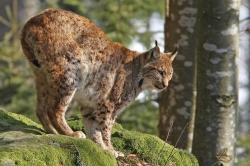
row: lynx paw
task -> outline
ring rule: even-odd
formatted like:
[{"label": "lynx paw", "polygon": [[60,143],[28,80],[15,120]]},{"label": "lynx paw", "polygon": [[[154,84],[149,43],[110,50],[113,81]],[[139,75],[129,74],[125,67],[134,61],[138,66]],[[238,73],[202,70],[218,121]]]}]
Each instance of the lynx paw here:
[{"label": "lynx paw", "polygon": [[116,158],[120,157],[124,157],[125,156],[122,152],[113,150],[111,152]]},{"label": "lynx paw", "polygon": [[81,131],[76,131],[72,133],[74,134],[70,135],[77,138],[86,138],[86,135]]}]

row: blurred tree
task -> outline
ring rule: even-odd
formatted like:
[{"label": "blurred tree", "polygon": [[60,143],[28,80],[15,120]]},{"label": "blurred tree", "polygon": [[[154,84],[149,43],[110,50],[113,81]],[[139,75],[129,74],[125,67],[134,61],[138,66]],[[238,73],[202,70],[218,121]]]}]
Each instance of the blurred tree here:
[{"label": "blurred tree", "polygon": [[[192,113],[195,108],[195,99],[196,95],[195,86],[195,75],[194,71],[195,67],[194,63],[195,59],[195,28],[197,10],[196,5],[196,0],[182,1],[166,0],[165,27],[165,49],[167,52],[168,48],[173,48],[177,44],[180,46],[178,54],[175,60],[173,65],[174,71],[174,76],[168,88],[165,92],[161,94],[160,99],[159,133],[160,137],[165,140],[171,127],[172,127],[171,132],[169,136],[167,141],[174,145],[184,128],[184,132],[177,146],[178,148],[189,149],[191,152],[191,147],[193,131]],[[189,123],[189,127],[184,127]],[[173,125],[171,124],[173,121]]]},{"label": "blurred tree", "polygon": [[[6,22],[4,18],[8,17],[6,15],[6,10],[0,10],[0,21],[2,25],[0,27],[0,41],[2,40],[4,35],[8,30],[8,22]],[[11,1],[9,0],[1,0],[0,2],[0,6],[11,6]]]},{"label": "blurred tree", "polygon": [[219,165],[230,166],[234,165],[235,140],[236,122],[236,116],[238,107],[237,78],[237,74],[236,57],[238,56],[239,46],[239,32],[238,28],[239,24],[239,0],[230,0],[224,1],[213,0],[209,1],[199,1],[198,4],[197,42],[197,102],[193,147],[193,152],[199,160],[199,164],[203,166]]},{"label": "blurred tree", "polygon": [[[241,81],[241,78],[240,81],[240,86],[241,90],[246,92],[248,93],[246,103],[243,103],[240,107],[240,130],[241,134],[245,134],[250,133],[250,85],[250,1],[248,0],[242,0],[241,5],[245,12],[242,15],[242,20],[240,20],[241,33],[240,40],[240,47],[241,45],[240,56],[241,54],[240,60],[242,60],[244,65],[240,67],[240,71],[241,69],[246,71],[248,75],[247,74],[248,81]],[[245,75],[241,76],[244,77]],[[246,68],[243,67],[247,66],[246,67]]]},{"label": "blurred tree", "polygon": [[[31,0],[33,1],[27,0],[1,0],[0,3],[0,7],[1,5],[3,10],[0,10],[0,24],[2,24],[0,27],[0,41],[3,40],[6,35],[5,33],[9,34],[13,34],[12,33],[8,32],[13,30],[13,28],[18,28],[17,24],[21,24],[20,25],[24,24],[27,19],[34,15],[40,10],[41,0]],[[17,32],[19,31],[14,30]]]},{"label": "blurred tree", "polygon": [[[23,57],[19,41],[19,33],[22,25],[25,21],[25,18],[34,15],[35,10],[30,11],[30,5],[39,5],[38,1],[17,0],[13,0],[4,5],[6,14],[1,15],[0,23],[5,25],[7,27],[7,31],[4,34],[1,42],[0,43],[0,99],[0,107],[4,107],[7,110],[15,112],[24,114],[34,119],[35,118],[34,111],[35,100],[34,91],[34,87],[32,79],[32,76],[25,58]],[[37,9],[40,7],[35,7],[33,8]],[[24,15],[26,17],[20,17]]]},{"label": "blurred tree", "polygon": [[246,108],[247,114],[248,115],[243,114],[247,117],[242,117],[245,119],[247,119],[247,123],[246,123],[248,130],[247,128],[247,133],[250,134],[250,1],[248,0],[244,0],[242,4],[246,7],[248,8],[248,12],[247,16],[249,16],[244,20],[246,24],[245,32],[242,34],[245,35],[245,39],[244,43],[245,45],[243,52],[247,53],[244,55],[247,57],[247,61],[248,81],[247,87],[248,91],[248,101],[245,108]]}]

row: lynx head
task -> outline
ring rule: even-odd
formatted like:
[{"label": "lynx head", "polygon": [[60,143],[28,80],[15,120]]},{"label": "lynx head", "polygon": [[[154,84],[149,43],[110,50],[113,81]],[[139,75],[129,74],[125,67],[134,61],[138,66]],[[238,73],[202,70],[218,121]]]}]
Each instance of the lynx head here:
[{"label": "lynx head", "polygon": [[156,40],[155,42],[155,47],[145,53],[147,55],[143,57],[147,58],[146,62],[147,62],[145,66],[143,67],[142,72],[142,78],[140,79],[139,86],[143,89],[147,89],[164,90],[167,86],[173,75],[173,70],[172,63],[178,52],[177,46],[173,52],[161,53]]}]

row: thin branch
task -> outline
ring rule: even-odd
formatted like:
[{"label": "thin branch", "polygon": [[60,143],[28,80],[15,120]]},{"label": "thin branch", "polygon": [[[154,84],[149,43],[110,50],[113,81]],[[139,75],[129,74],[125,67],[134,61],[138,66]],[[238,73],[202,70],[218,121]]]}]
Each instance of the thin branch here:
[{"label": "thin branch", "polygon": [[170,126],[168,131],[167,136],[163,145],[160,151],[157,159],[156,161],[157,165],[160,158],[162,152],[166,144],[171,132],[173,127],[174,120],[172,117],[170,120]]},{"label": "thin branch", "polygon": [[241,20],[240,19],[240,23],[241,23],[245,21],[250,21],[250,16],[245,18]]},{"label": "thin branch", "polygon": [[169,155],[167,159],[165,164],[163,165],[166,166],[171,157],[172,157],[174,149],[176,148],[179,142],[179,141],[183,135],[185,130],[187,127],[189,123],[186,123],[186,124],[183,128],[176,142]]},{"label": "thin branch", "polygon": [[0,17],[0,23],[1,23],[7,26],[8,27],[10,27],[10,25],[9,21],[4,18],[1,16]]}]

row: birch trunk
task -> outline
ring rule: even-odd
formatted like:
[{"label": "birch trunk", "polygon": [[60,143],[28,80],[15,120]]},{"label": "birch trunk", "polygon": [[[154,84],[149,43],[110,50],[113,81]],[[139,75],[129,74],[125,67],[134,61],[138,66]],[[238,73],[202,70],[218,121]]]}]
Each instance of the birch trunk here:
[{"label": "birch trunk", "polygon": [[208,1],[199,1],[198,8],[197,40],[197,106],[195,124],[195,128],[193,146],[193,152],[199,160],[199,164],[203,166],[219,165],[228,166],[232,166],[234,162],[236,117],[238,108],[237,66],[236,63],[236,57],[238,56],[239,44],[239,0],[227,0],[223,1],[213,0]]}]

